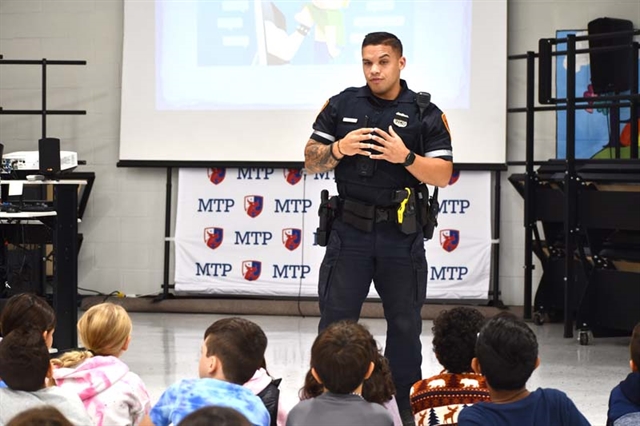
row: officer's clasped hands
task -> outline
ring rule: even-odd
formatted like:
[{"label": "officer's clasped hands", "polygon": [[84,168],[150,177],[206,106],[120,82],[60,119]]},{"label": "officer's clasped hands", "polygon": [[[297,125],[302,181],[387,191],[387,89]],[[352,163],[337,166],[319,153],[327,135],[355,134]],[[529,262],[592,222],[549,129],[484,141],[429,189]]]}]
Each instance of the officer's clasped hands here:
[{"label": "officer's clasped hands", "polygon": [[369,128],[367,127],[354,130],[350,132],[338,142],[339,152],[343,155],[347,156],[360,155],[366,156],[376,160],[386,160],[392,163],[401,163],[405,160],[408,150],[399,135],[389,125],[389,133],[379,128]]},{"label": "officer's clasped hands", "polygon": [[371,148],[380,154],[371,153],[370,158],[377,160],[386,160],[392,163],[404,163],[409,150],[390,124],[388,128],[389,132],[388,133],[381,129],[377,128],[374,129],[373,140],[378,144],[372,144]]},{"label": "officer's clasped hands", "polygon": [[366,148],[371,148],[373,135],[372,136],[373,128],[364,127],[359,129],[354,130],[348,133],[345,137],[338,141],[339,152],[343,155],[347,156],[360,155],[369,156],[370,152]]}]

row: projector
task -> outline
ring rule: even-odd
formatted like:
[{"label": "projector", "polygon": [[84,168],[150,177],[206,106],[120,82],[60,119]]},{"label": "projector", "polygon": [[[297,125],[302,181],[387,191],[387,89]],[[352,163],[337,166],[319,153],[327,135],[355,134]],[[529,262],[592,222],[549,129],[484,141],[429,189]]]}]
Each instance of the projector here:
[{"label": "projector", "polygon": [[[39,172],[39,151],[20,151],[3,155],[2,160],[2,173],[11,173],[15,171],[22,171]],[[60,157],[61,171],[70,171],[78,166],[77,152],[67,151],[60,151]]]}]

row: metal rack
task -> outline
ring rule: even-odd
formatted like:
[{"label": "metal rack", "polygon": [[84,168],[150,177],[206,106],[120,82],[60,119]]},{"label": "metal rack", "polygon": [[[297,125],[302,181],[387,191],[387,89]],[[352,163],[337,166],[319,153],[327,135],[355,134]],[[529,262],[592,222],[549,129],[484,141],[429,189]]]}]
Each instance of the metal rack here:
[{"label": "metal rack", "polygon": [[[566,110],[566,159],[561,162],[556,160],[554,164],[562,169],[556,181],[562,188],[562,215],[565,257],[564,274],[564,337],[573,337],[573,313],[582,295],[577,293],[574,253],[578,253],[581,258],[586,256],[579,244],[579,239],[582,234],[579,198],[585,177],[589,172],[589,165],[603,165],[605,160],[581,160],[575,158],[575,116],[577,110],[590,108],[587,102],[594,98],[575,97],[576,83],[575,79],[576,55],[593,52],[604,52],[623,49],[628,51],[632,58],[631,83],[631,93],[597,97],[598,105],[615,110],[627,106],[631,112],[631,160],[613,160],[614,172],[617,164],[630,164],[632,174],[640,170],[640,162],[638,158],[638,106],[640,99],[638,92],[638,62],[639,42],[634,42],[628,45],[582,49],[576,49],[576,41],[612,38],[621,36],[638,35],[640,31],[632,31],[583,36],[569,35],[565,38],[540,39],[538,53],[530,51],[523,55],[511,55],[508,60],[526,60],[526,106],[522,108],[509,108],[508,113],[526,113],[526,169],[524,175],[509,177],[514,186],[520,185],[519,191],[524,199],[525,250],[524,315],[526,319],[532,319],[532,283],[534,238],[539,239],[537,228],[540,192],[538,188],[540,176],[533,166],[549,164],[546,162],[535,162],[534,154],[535,112]],[[552,57],[567,55],[567,98],[552,98],[551,93],[552,83],[551,70]],[[546,106],[535,106],[535,66],[538,59],[539,85],[538,102]],[[552,51],[560,43],[567,43],[566,51]],[[588,343],[589,337],[584,338],[581,328],[580,341],[584,344]]]},{"label": "metal rack", "polygon": [[[84,213],[95,176],[91,171],[86,173],[75,173],[64,175],[54,182],[53,199],[52,203],[56,213],[55,220],[49,225],[53,231],[53,245],[56,255],[54,260],[53,291],[52,300],[60,331],[55,335],[54,344],[60,349],[69,349],[77,346],[77,279],[77,255],[83,236],[77,233],[78,220]],[[0,54],[0,65],[41,66],[41,108],[34,110],[6,109],[0,106],[0,115],[41,115],[41,138],[47,138],[47,116],[52,115],[87,115],[85,110],[47,109],[47,70],[49,66],[70,66],[87,65],[85,60],[22,60],[6,59]],[[45,243],[41,243],[42,259],[47,259]],[[40,199],[45,199],[45,184],[41,186]],[[79,186],[87,186],[82,192],[79,204]],[[42,281],[45,281],[45,268],[42,268]]]}]

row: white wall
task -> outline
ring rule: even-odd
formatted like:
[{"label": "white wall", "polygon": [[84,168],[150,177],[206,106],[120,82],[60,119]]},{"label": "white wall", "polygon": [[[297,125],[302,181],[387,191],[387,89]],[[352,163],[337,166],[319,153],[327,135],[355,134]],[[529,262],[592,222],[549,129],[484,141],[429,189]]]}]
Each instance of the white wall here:
[{"label": "white wall", "polygon": [[[89,164],[79,169],[96,172],[96,184],[81,229],[85,236],[79,262],[79,281],[81,286],[104,292],[116,290],[140,294],[155,293],[161,289],[163,260],[165,169],[118,169],[115,165],[118,159],[119,115],[120,104],[123,4],[121,0],[0,0],[0,53],[7,59],[83,59],[89,61],[86,67],[49,67],[49,108],[86,109],[88,116],[56,116],[48,118],[48,135],[61,138],[63,149],[76,151]],[[537,49],[537,39],[544,37],[553,37],[557,29],[584,28],[589,20],[605,16],[632,19],[637,27],[640,22],[640,3],[636,0],[560,1],[510,0],[509,5],[509,32],[508,53],[513,54]],[[504,302],[509,305],[522,304],[523,261],[524,255],[523,202],[506,180],[508,173],[503,173],[500,275]],[[0,67],[0,106],[13,109],[39,108],[40,92],[40,72],[38,67],[4,66]],[[0,116],[0,142],[5,143],[5,152],[36,149],[36,142],[40,135],[40,121],[35,116]],[[537,116],[536,150],[538,159],[551,158],[555,150],[555,119],[552,113]],[[524,160],[524,116],[508,117],[508,159]],[[524,106],[524,63],[509,63],[508,106]]]}]

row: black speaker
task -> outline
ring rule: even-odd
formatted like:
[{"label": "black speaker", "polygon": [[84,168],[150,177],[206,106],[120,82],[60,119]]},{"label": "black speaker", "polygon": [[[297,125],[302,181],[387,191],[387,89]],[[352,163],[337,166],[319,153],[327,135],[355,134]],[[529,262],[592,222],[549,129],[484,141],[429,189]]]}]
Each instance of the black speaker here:
[{"label": "black speaker", "polygon": [[56,138],[44,138],[39,140],[38,150],[39,154],[39,171],[44,175],[50,176],[59,173],[61,169],[60,154],[60,139]]},{"label": "black speaker", "polygon": [[589,47],[593,48],[626,45],[629,49],[622,49],[606,52],[590,52],[591,78],[593,90],[596,94],[619,92],[630,90],[631,68],[631,51],[630,46],[633,40],[633,23],[629,20],[610,18],[599,18],[588,23],[588,33],[591,35],[629,31],[628,35],[617,36],[610,38],[600,38],[589,40]]}]

